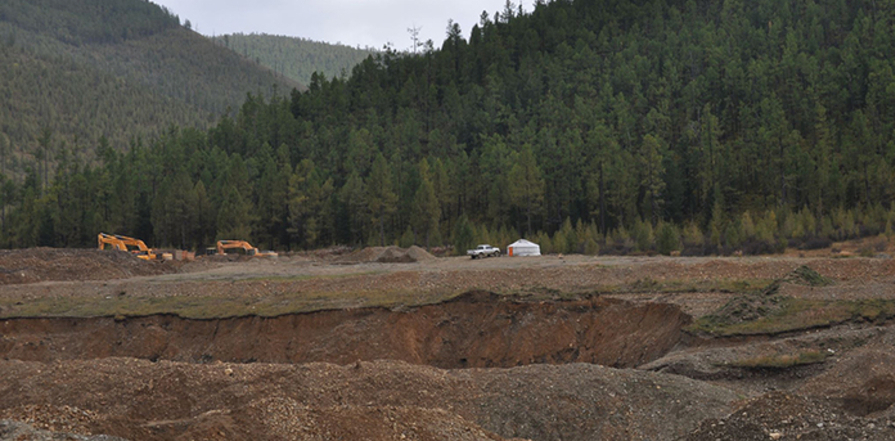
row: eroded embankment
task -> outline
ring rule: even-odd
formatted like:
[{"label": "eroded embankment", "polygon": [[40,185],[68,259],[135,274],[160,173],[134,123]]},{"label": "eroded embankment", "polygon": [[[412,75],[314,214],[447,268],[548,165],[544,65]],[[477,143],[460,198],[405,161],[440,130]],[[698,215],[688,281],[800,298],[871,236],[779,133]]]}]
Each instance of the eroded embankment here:
[{"label": "eroded embankment", "polygon": [[345,364],[361,360],[391,359],[446,368],[485,367],[508,367],[539,363],[587,362],[617,367],[631,367],[654,360],[669,351],[680,340],[682,327],[691,321],[677,306],[666,304],[638,304],[603,298],[549,302],[525,302],[502,299],[486,293],[471,293],[448,302],[402,310],[368,308],[319,312],[271,317],[243,317],[206,320],[185,319],[169,315],[126,318],[21,318],[0,321],[0,357],[36,361],[101,358],[118,356],[192,362],[214,361],[291,363],[326,362]]}]

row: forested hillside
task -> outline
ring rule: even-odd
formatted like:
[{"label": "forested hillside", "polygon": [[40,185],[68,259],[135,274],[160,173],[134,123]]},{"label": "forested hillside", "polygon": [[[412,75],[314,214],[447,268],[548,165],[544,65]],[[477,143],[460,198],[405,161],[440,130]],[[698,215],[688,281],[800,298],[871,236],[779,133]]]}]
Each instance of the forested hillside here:
[{"label": "forested hillside", "polygon": [[0,3],[0,93],[0,151],[4,172],[9,176],[22,177],[28,164],[38,160],[45,171],[54,167],[59,156],[73,155],[84,161],[92,160],[94,150],[103,136],[113,148],[125,149],[133,138],[155,136],[171,125],[207,128],[229,108],[238,109],[248,93],[269,94],[273,84],[289,91],[296,84],[213,44],[206,39],[180,26],[179,18],[153,3],[143,0],[9,0]]},{"label": "forested hillside", "polygon": [[101,167],[69,167],[46,189],[34,177],[14,192],[12,216],[5,224],[8,245],[86,245],[100,229],[138,235],[157,243],[199,248],[215,238],[241,238],[279,249],[366,243],[455,244],[459,249],[477,241],[503,245],[522,234],[541,243],[547,251],[621,252],[683,249],[685,253],[777,251],[788,243],[808,247],[838,239],[892,233],[895,150],[895,79],[893,61],[895,2],[854,0],[596,1],[539,2],[531,13],[511,4],[465,33],[453,24],[440,48],[413,54],[386,52],[357,66],[348,79],[314,77],[306,91],[269,99],[252,97],[234,118],[224,117],[210,131],[175,130],[125,154],[110,152]]},{"label": "forested hillside", "polygon": [[353,67],[375,52],[371,49],[363,49],[337,44],[333,44],[292,37],[263,34],[244,34],[238,33],[213,37],[215,42],[236,52],[251,60],[254,60],[280,74],[302,84],[309,84],[312,76],[315,72],[329,78],[351,72]]}]

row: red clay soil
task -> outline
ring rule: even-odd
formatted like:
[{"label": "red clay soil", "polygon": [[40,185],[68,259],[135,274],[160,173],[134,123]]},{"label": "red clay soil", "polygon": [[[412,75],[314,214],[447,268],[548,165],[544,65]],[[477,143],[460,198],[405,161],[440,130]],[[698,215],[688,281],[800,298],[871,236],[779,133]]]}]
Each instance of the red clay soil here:
[{"label": "red clay soil", "polygon": [[633,367],[653,360],[667,353],[681,339],[681,328],[689,323],[690,318],[674,305],[647,303],[637,304],[605,298],[552,302],[524,302],[508,300],[480,292],[467,294],[449,302],[395,311],[382,308],[364,308],[289,315],[268,318],[247,317],[207,320],[188,320],[169,315],[131,318],[45,318],[0,320],[0,357],[36,361],[123,356],[155,360],[295,363],[326,362],[345,364],[361,360],[391,359],[444,368],[509,367],[538,363],[562,363],[585,362],[617,367]]}]

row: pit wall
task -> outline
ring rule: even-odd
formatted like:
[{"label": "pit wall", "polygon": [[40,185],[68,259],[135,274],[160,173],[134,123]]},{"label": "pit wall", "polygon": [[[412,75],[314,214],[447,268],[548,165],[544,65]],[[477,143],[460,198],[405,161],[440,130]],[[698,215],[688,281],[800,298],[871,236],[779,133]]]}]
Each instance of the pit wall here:
[{"label": "pit wall", "polygon": [[531,302],[505,300],[487,293],[469,293],[449,302],[406,309],[367,308],[327,311],[271,317],[252,316],[205,320],[186,319],[171,315],[121,318],[33,318],[7,319],[0,321],[0,357],[34,361],[123,357],[203,363],[215,361],[289,363],[327,362],[341,364],[380,359],[389,359],[444,368],[509,367],[540,363],[556,364],[582,362],[618,367],[632,367],[657,359],[669,351],[681,340],[681,328],[690,323],[690,317],[674,305],[644,303],[638,304],[597,297],[580,300]]}]

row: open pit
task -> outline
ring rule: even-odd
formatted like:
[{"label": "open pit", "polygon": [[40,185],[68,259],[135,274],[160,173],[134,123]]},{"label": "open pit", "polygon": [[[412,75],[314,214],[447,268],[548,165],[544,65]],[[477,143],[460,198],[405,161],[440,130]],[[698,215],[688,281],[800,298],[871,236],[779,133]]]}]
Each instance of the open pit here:
[{"label": "open pit", "polygon": [[386,359],[450,369],[478,367],[511,367],[543,363],[554,364],[583,362],[623,368],[647,363],[665,354],[679,342],[682,327],[690,322],[690,317],[673,305],[648,303],[638,304],[598,297],[557,302],[517,301],[482,292],[471,292],[444,303],[395,310],[378,307],[322,311],[273,317],[240,317],[202,320],[181,318],[173,315],[157,315],[144,317],[50,318],[22,318],[0,320],[0,357],[31,361],[43,361],[123,357],[196,363],[223,362],[307,363],[324,362],[339,364]]}]

